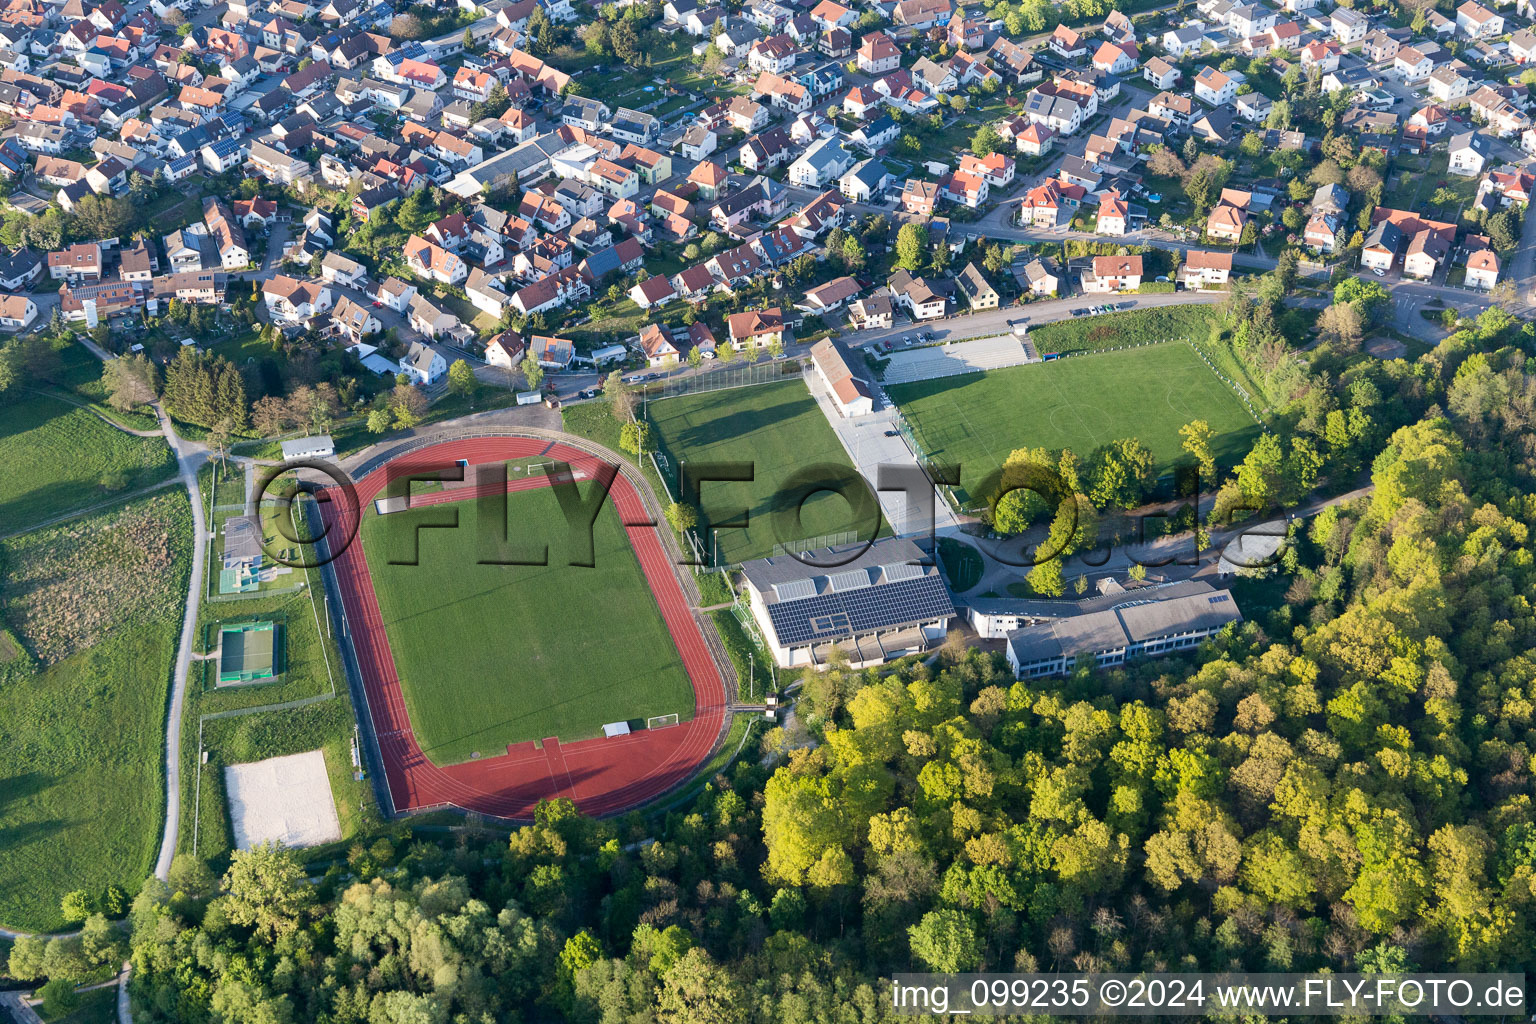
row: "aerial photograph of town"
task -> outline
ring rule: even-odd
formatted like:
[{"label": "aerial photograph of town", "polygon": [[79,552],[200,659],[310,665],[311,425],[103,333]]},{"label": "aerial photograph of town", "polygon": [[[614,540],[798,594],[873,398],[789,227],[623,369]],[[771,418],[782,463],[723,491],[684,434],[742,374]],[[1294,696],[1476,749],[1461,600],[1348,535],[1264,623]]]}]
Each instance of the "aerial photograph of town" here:
[{"label": "aerial photograph of town", "polygon": [[0,0],[0,1024],[842,1024],[965,1019],[1532,1020],[1525,971],[1536,971],[1536,369],[1536,0]]}]

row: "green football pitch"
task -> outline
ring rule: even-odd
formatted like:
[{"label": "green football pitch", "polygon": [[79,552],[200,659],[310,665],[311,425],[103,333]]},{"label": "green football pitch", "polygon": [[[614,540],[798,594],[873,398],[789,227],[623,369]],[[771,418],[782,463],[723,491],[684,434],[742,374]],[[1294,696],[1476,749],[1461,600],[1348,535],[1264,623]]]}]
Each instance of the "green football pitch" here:
[{"label": "green football pitch", "polygon": [[[612,502],[605,502],[593,527],[592,569],[570,565],[569,529],[550,487],[508,495],[509,559],[531,560],[548,543],[548,565],[480,565],[479,502],[467,501],[381,517],[368,511],[360,534],[413,728],[425,753],[439,765],[504,754],[507,744],[553,737],[569,742],[600,735],[603,724],[674,714],[687,721],[694,711],[691,685]],[[413,530],[414,525],[441,517],[449,507],[458,511],[458,528]],[[388,564],[413,557],[412,533],[418,538],[417,565]]]},{"label": "green football pitch", "polygon": [[[703,482],[699,490],[700,536],[709,542],[711,527],[719,527],[713,542],[718,545],[718,558],[706,551],[706,557],[719,563],[735,563],[771,555],[776,541],[791,542],[856,531],[867,537],[878,504],[801,379],[677,397],[649,404],[647,413],[667,460],[667,484],[676,491],[679,463],[750,463],[755,477],[750,481]],[[839,493],[821,490],[802,500],[811,480],[832,481],[840,477],[859,488],[866,508],[856,513]],[[746,511],[746,529],[721,524],[742,522],[741,512]],[[816,467],[838,467],[817,473]]]},{"label": "green football pitch", "polygon": [[987,497],[974,491],[1018,448],[1070,449],[1082,459],[1110,440],[1138,437],[1160,460],[1159,472],[1185,460],[1178,431],[1191,420],[1206,419],[1215,433],[1214,448],[1218,461],[1228,466],[1244,455],[1261,430],[1238,399],[1187,344],[1175,343],[1063,359],[1006,369],[891,386],[887,391],[906,417],[928,457],[935,462],[961,465],[961,484],[955,496],[967,507]]}]

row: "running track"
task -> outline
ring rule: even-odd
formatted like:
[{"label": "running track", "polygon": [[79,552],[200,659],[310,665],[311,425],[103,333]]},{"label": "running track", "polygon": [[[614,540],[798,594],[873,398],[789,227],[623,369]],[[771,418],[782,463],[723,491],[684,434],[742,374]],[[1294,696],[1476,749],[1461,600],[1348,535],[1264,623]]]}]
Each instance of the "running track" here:
[{"label": "running track", "polygon": [[[614,501],[648,583],[675,644],[694,691],[694,718],[678,726],[563,744],[552,738],[513,745],[502,755],[446,766],[435,765],[422,752],[411,729],[399,679],[361,543],[353,542],[333,563],[344,606],[348,633],[361,671],[371,723],[382,758],[393,809],[401,812],[448,804],[494,816],[527,820],[541,798],[569,797],[588,815],[615,814],[651,800],[687,779],[709,755],[722,732],[726,714],[723,681],[644,504],[632,483],[621,473],[615,477],[607,500]],[[606,464],[587,452],[549,440],[520,437],[491,437],[444,442],[400,456],[399,462],[450,467],[461,458],[473,465],[539,455],[568,462],[579,480],[589,480]],[[356,484],[359,509],[346,509],[344,501],[321,501],[328,536],[347,537],[358,514],[386,488],[389,465],[378,468]],[[410,498],[413,506],[464,500],[478,494],[478,487],[462,486]],[[509,479],[508,491],[548,485],[547,476]]]}]

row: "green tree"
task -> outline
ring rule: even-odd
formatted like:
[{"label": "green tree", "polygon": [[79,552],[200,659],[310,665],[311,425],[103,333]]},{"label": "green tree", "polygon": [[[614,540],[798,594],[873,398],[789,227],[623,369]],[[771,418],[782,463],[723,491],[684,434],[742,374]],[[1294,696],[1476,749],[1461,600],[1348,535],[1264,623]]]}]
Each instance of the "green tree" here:
[{"label": "green tree", "polygon": [[394,421],[394,416],[389,408],[375,408],[370,411],[366,421],[367,429],[373,434],[382,434],[389,431]]},{"label": "green tree", "polygon": [[726,970],[717,965],[704,949],[695,947],[683,954],[662,977],[656,999],[656,1020],[661,1024],[739,1024],[747,1018],[747,1001],[734,977]]},{"label": "green tree", "polygon": [[70,1014],[79,1006],[80,996],[75,992],[75,982],[61,978],[57,978],[49,981],[40,989],[38,994],[41,998],[43,1011],[51,1020]]},{"label": "green tree", "polygon": [[1195,459],[1202,480],[1208,486],[1216,481],[1217,469],[1212,447],[1214,432],[1206,420],[1195,420],[1181,427],[1179,431],[1184,451]]},{"label": "green tree", "polygon": [[622,426],[620,434],[620,447],[625,451],[638,457],[642,451],[650,450],[651,446],[650,425],[643,421],[629,421]]},{"label": "green tree", "polygon": [[839,251],[845,266],[849,271],[855,273],[864,268],[867,261],[867,257],[864,247],[857,236],[849,235],[844,240]]},{"label": "green tree", "polygon": [[695,527],[698,521],[698,512],[692,505],[675,501],[668,504],[665,510],[666,518],[675,531],[680,534],[686,530]]},{"label": "green tree", "polygon": [[1094,504],[1100,508],[1116,507],[1129,509],[1140,505],[1153,480],[1156,461],[1151,452],[1137,438],[1115,440],[1097,449],[1088,460],[1088,473],[1091,483],[1089,495]]},{"label": "green tree", "polygon": [[521,364],[521,369],[529,390],[539,390],[544,380],[544,369],[540,366],[537,355],[530,350]]},{"label": "green tree", "polygon": [[945,908],[927,912],[920,922],[910,927],[908,933],[913,955],[927,964],[931,970],[943,973],[957,973],[976,969],[980,965],[983,945],[971,918],[960,910]]},{"label": "green tree", "polygon": [[94,911],[94,901],[88,892],[82,890],[74,890],[65,894],[61,901],[61,914],[65,921],[72,924],[84,921]]},{"label": "green tree", "polygon": [[251,850],[235,852],[222,882],[223,895],[218,902],[232,923],[253,927],[258,935],[271,939],[288,934],[298,928],[313,902],[314,892],[306,882],[304,869],[291,852],[264,842]]},{"label": "green tree", "polygon": [[929,245],[927,228],[919,223],[910,222],[902,225],[898,232],[896,243],[897,266],[915,273],[923,264]]},{"label": "green tree", "polygon": [[473,370],[464,359],[456,359],[449,368],[448,375],[448,387],[451,393],[467,399],[473,399],[478,387],[478,382]]},{"label": "green tree", "polygon": [[983,124],[973,135],[970,141],[970,151],[978,157],[986,157],[999,150],[1004,144],[1004,140],[993,126],[989,124]]}]

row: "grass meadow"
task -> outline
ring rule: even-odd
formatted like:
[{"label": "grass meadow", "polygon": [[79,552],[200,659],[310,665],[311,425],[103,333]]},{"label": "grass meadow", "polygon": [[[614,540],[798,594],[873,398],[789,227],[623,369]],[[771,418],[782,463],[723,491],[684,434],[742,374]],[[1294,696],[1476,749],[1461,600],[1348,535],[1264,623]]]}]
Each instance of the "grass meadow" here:
[{"label": "grass meadow", "polygon": [[[593,527],[592,569],[568,564],[576,551],[552,488],[541,488],[508,496],[511,548],[497,557],[535,560],[547,542],[548,565],[481,565],[479,502],[457,503],[458,528],[415,530],[416,514],[366,515],[361,535],[413,728],[423,749],[435,763],[446,764],[503,753],[509,744],[552,737],[568,742],[600,735],[602,724],[676,713],[685,721],[694,710],[691,685],[612,502],[604,502]],[[419,545],[416,565],[390,564],[411,557],[413,533]],[[441,505],[424,514],[442,516]]]},{"label": "grass meadow", "polygon": [[1214,446],[1218,461],[1229,465],[1247,451],[1260,430],[1233,392],[1217,378],[1188,345],[1178,343],[1093,354],[993,371],[892,386],[887,390],[907,418],[930,460],[961,465],[961,480],[956,496],[966,506],[985,500],[985,481],[1018,448],[1070,449],[1083,459],[1104,443],[1124,437],[1138,437],[1159,459],[1161,472],[1184,460],[1178,430],[1194,419],[1206,419],[1216,434]]},{"label": "grass meadow", "polygon": [[133,893],[150,869],[158,846],[164,793],[162,746],[168,687],[179,631],[191,550],[190,511],[179,491],[143,498],[111,511],[0,542],[0,616],[16,641],[0,687],[0,923],[12,928],[50,930],[63,926],[58,904],[63,893],[79,887],[96,895],[113,882]]},{"label": "grass meadow", "polygon": [[90,412],[51,395],[22,393],[23,397],[0,405],[0,482],[0,533],[9,534],[45,522],[56,516],[110,499],[113,493],[130,491],[170,479],[177,469],[166,441],[158,437],[139,437],[122,432]]}]

